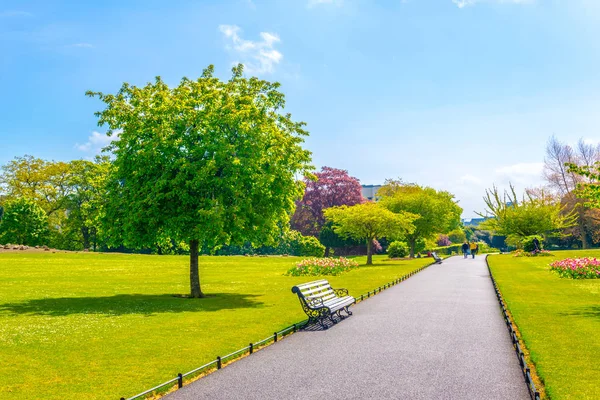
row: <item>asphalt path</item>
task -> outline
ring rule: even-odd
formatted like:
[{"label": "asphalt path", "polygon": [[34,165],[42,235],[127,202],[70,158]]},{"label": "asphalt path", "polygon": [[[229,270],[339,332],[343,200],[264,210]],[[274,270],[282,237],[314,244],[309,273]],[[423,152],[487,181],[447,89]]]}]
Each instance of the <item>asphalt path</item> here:
[{"label": "asphalt path", "polygon": [[354,315],[325,330],[300,332],[184,387],[164,398],[171,400],[213,399],[485,399],[528,400],[529,395],[497,301],[484,259],[479,255],[476,259],[456,257],[445,260],[443,264],[432,266],[403,282],[351,308]]}]

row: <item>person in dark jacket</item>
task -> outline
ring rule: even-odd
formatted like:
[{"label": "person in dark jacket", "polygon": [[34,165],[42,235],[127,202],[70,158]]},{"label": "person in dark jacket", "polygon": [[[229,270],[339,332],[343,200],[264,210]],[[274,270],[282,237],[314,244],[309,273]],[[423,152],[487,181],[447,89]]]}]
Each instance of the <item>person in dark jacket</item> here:
[{"label": "person in dark jacket", "polygon": [[540,252],[541,250],[540,243],[537,237],[534,237],[533,241],[532,241],[534,248],[533,252],[536,253]]},{"label": "person in dark jacket", "polygon": [[465,241],[462,245],[462,250],[465,260],[468,257],[469,245],[467,241]]}]

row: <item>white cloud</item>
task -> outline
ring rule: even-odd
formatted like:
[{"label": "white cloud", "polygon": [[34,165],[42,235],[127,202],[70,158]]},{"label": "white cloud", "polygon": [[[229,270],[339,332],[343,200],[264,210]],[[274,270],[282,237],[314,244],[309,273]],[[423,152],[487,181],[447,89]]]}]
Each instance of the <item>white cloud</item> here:
[{"label": "white cloud", "polygon": [[530,4],[536,1],[534,0],[453,0],[451,1],[460,8],[464,8],[470,6],[480,3],[488,3],[511,4]]},{"label": "white cloud", "polygon": [[31,17],[34,15],[30,13],[23,11],[3,11],[5,12],[0,12],[0,17]]},{"label": "white cloud", "polygon": [[83,144],[76,143],[75,148],[83,152],[96,154],[100,154],[103,148],[107,146],[114,140],[118,139],[120,132],[114,132],[112,136],[109,137],[107,134],[94,131],[88,138],[87,142]]},{"label": "white cloud", "polygon": [[325,4],[329,4],[337,6],[341,6],[343,4],[343,0],[308,0],[308,2],[307,7],[310,8],[314,8],[313,7]]},{"label": "white cloud", "polygon": [[227,45],[226,48],[234,51],[244,65],[247,72],[251,74],[272,73],[275,67],[281,60],[283,56],[280,52],[274,49],[275,45],[281,41],[279,37],[276,33],[261,32],[260,36],[262,40],[258,41],[245,40],[240,36],[241,28],[235,25],[220,25],[219,30],[223,33],[226,38],[230,40],[232,45]]},{"label": "white cloud", "polygon": [[473,184],[480,185],[482,182],[483,181],[479,178],[475,176],[468,174],[464,175],[459,178],[459,183],[462,184]]}]

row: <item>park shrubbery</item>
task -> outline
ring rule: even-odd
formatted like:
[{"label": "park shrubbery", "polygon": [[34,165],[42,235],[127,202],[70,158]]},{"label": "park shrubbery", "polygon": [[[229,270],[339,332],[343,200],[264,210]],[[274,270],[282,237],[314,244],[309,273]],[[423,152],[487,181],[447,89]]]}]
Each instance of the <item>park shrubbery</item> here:
[{"label": "park shrubbery", "polygon": [[527,251],[523,249],[519,249],[512,252],[512,253],[514,257],[539,257],[550,256],[554,256],[554,254],[546,250],[538,251],[539,252],[531,251]]},{"label": "park shrubbery", "polygon": [[407,256],[409,252],[409,248],[407,244],[404,242],[398,241],[394,241],[388,246],[387,250],[389,258],[403,258]]},{"label": "park shrubbery", "polygon": [[583,257],[585,258],[569,258],[551,263],[550,265],[550,269],[558,273],[562,277],[577,279],[600,279],[600,260],[593,258]]},{"label": "park shrubbery", "polygon": [[342,257],[338,258],[311,258],[303,260],[286,272],[286,275],[295,276],[310,276],[327,275],[336,276],[344,272],[346,272],[359,267],[358,262]]}]

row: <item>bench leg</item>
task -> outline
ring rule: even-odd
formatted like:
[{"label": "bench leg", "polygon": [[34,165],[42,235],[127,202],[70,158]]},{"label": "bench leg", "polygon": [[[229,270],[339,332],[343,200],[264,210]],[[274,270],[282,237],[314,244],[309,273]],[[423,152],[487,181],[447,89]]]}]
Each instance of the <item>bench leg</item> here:
[{"label": "bench leg", "polygon": [[349,306],[347,306],[343,309],[345,309],[345,311],[348,315],[348,316],[352,315],[352,313],[349,309]]}]

